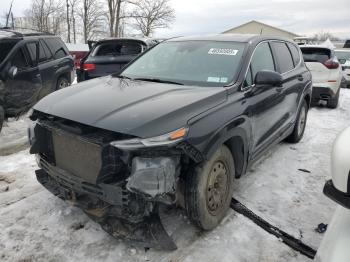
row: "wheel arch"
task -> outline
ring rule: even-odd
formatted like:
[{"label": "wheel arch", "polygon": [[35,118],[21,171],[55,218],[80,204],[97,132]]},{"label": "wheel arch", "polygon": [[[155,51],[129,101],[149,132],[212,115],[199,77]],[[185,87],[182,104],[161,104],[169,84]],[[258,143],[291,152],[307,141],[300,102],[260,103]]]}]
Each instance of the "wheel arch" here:
[{"label": "wheel arch", "polygon": [[250,126],[246,118],[241,117],[235,120],[226,125],[222,128],[208,141],[207,146],[204,152],[206,159],[210,159],[214,153],[218,150],[219,147],[223,145],[227,146],[231,153],[233,157],[235,165],[235,177],[238,178],[245,173],[247,165],[248,156],[249,148]]},{"label": "wheel arch", "polygon": [[308,82],[303,91],[302,98],[303,96],[303,100],[300,100],[300,102],[298,106],[298,110],[300,106],[302,101],[305,100],[307,102],[308,108],[310,108],[312,99],[312,82]]},{"label": "wheel arch", "polygon": [[308,108],[310,108],[311,102],[311,94],[307,93],[304,97],[304,99],[306,102],[308,106]]}]

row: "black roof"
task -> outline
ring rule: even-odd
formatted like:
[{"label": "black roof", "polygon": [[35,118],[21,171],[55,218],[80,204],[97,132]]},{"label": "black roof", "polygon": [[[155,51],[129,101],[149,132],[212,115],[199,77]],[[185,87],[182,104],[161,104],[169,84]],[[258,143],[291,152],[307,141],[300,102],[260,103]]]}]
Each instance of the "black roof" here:
[{"label": "black roof", "polygon": [[172,38],[166,41],[221,41],[236,42],[240,42],[244,43],[244,42],[268,40],[280,40],[292,42],[292,40],[285,38],[284,38],[277,36],[250,34],[217,34],[213,35],[190,36],[182,37]]}]

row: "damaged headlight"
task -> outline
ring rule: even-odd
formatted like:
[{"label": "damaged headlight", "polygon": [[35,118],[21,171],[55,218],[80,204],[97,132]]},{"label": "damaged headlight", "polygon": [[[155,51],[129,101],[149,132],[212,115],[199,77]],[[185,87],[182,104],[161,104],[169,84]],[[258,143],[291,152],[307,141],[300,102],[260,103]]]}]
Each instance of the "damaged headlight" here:
[{"label": "damaged headlight", "polygon": [[111,145],[120,149],[127,150],[137,149],[147,147],[166,146],[171,145],[177,143],[182,140],[186,136],[188,132],[188,127],[184,127],[169,133],[159,136],[150,138],[140,139],[138,138],[126,140],[114,141],[110,143]]}]

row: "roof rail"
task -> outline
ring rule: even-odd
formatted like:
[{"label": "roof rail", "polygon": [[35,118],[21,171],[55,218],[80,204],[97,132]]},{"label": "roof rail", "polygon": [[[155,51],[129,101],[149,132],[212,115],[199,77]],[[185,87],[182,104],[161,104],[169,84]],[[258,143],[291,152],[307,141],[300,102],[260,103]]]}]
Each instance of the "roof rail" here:
[{"label": "roof rail", "polygon": [[28,28],[15,27],[15,28],[6,27],[2,27],[0,30],[5,31],[11,33],[12,33],[16,36],[20,37],[31,36],[49,35],[54,35],[54,34],[47,32],[41,32],[34,29]]}]

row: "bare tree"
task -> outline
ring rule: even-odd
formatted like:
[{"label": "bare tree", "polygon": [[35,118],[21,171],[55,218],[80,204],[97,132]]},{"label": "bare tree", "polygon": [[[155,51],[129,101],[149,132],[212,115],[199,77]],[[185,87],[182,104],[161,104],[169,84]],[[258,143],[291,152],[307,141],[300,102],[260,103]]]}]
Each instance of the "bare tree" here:
[{"label": "bare tree", "polygon": [[83,26],[83,33],[84,41],[86,44],[88,40],[93,38],[94,34],[99,33],[100,33],[101,25],[103,22],[103,10],[101,4],[98,0],[82,0],[83,2],[82,8],[78,14],[81,17]]},{"label": "bare tree", "polygon": [[110,34],[111,37],[116,37],[120,36],[121,29],[122,25],[122,20],[128,18],[132,17],[132,13],[126,11],[130,5],[135,5],[139,1],[135,0],[105,0],[107,1],[108,9],[108,15],[107,15]]},{"label": "bare tree", "polygon": [[314,37],[315,40],[320,41],[324,41],[328,39],[328,38],[333,41],[336,41],[340,39],[336,37],[331,33],[329,32],[320,31],[320,32],[315,34]]},{"label": "bare tree", "polygon": [[169,4],[169,0],[141,0],[136,3],[137,7],[133,10],[133,16],[135,20],[135,28],[141,31],[144,36],[149,36],[153,34],[156,29],[163,28],[169,28],[170,24],[174,22],[175,18],[175,11]]},{"label": "bare tree", "polygon": [[75,15],[76,17],[76,12],[75,8],[78,3],[78,0],[69,0],[70,5],[71,9],[71,20],[70,20],[73,33],[73,42],[76,43],[76,20]]},{"label": "bare tree", "polygon": [[31,8],[25,11],[25,16],[30,18],[32,20],[33,26],[36,30],[50,32],[55,34],[60,33],[62,29],[59,27],[64,19],[62,2],[59,0],[32,0]]},{"label": "bare tree", "polygon": [[71,31],[70,26],[71,28],[70,18],[70,14],[69,9],[70,5],[69,4],[69,0],[66,0],[66,14],[67,30],[67,43],[71,43],[71,37],[70,33]]}]

